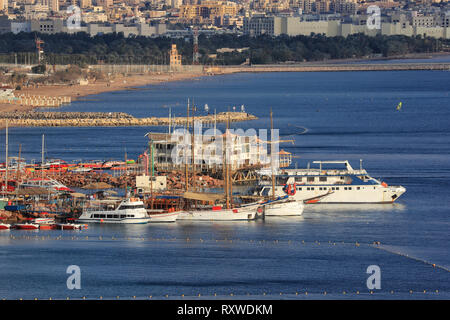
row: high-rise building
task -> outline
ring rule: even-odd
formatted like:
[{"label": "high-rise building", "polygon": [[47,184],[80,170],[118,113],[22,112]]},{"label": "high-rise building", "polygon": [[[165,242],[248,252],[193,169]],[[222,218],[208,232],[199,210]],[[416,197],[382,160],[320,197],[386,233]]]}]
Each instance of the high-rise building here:
[{"label": "high-rise building", "polygon": [[80,0],[80,8],[84,9],[87,8],[91,7],[92,5],[92,1],[90,0]]},{"label": "high-rise building", "polygon": [[113,6],[113,0],[97,0],[97,5],[102,6],[104,8],[108,8]]},{"label": "high-rise building", "polygon": [[176,44],[172,44],[171,49],[171,50],[169,53],[170,59],[169,61],[171,70],[180,68],[182,63],[182,58],[178,51],[176,47]]},{"label": "high-rise building", "polygon": [[59,10],[59,0],[47,0],[48,2],[48,6],[50,10],[54,12],[58,12]]},{"label": "high-rise building", "polygon": [[8,0],[0,0],[0,11],[7,11],[8,7]]},{"label": "high-rise building", "polygon": [[172,8],[178,8],[176,9],[181,8],[179,7],[183,4],[183,0],[170,0],[170,4]]}]

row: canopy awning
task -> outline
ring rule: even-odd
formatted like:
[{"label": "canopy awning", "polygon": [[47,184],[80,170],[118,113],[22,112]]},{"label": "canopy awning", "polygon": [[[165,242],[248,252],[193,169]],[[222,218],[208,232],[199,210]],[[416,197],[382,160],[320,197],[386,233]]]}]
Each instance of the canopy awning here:
[{"label": "canopy awning", "polygon": [[82,198],[86,197],[86,195],[82,193],[73,192],[75,193],[70,193],[71,196],[75,198]]},{"label": "canopy awning", "polygon": [[89,189],[93,190],[100,189],[110,189],[114,187],[104,182],[97,182],[95,183],[91,183],[82,187],[84,189]]},{"label": "canopy awning", "polygon": [[192,200],[207,201],[214,201],[219,200],[224,198],[224,196],[223,194],[213,193],[207,193],[189,192],[190,191],[183,193],[183,198]]},{"label": "canopy awning", "polygon": [[55,191],[47,189],[38,187],[29,187],[31,188],[26,188],[20,189],[15,191],[15,194],[20,195],[40,195],[52,193]]}]

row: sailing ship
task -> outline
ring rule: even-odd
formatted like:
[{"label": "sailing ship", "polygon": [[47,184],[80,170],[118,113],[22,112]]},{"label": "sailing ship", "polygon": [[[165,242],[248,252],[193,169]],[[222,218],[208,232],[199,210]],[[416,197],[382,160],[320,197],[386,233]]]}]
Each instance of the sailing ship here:
[{"label": "sailing ship", "polygon": [[[246,221],[256,219],[256,212],[259,205],[258,203],[241,207],[233,203],[232,195],[231,168],[227,160],[228,154],[226,147],[223,153],[223,174],[225,185],[224,191],[225,195],[225,204],[216,205],[216,201],[224,199],[223,195],[219,194],[200,192],[189,192],[189,174],[188,170],[187,157],[185,157],[185,171],[186,175],[185,179],[186,187],[186,191],[184,195],[186,206],[185,210],[181,211],[178,216],[178,220],[222,221],[231,221],[242,220]],[[192,183],[195,190],[195,145],[194,114],[192,120],[191,152],[192,164]],[[226,133],[224,137],[226,140],[231,136],[229,130],[229,121],[228,119]],[[188,101],[188,109],[186,126],[189,131],[189,99]],[[208,203],[208,205],[198,205],[198,202]],[[196,110],[194,106],[193,111]]]},{"label": "sailing ship", "polygon": [[[279,195],[277,198],[275,191],[275,176],[274,172],[275,154],[271,145],[271,180],[272,184],[271,195],[270,199],[265,202],[261,204],[263,216],[295,216],[302,215],[304,206],[302,201],[297,201],[291,197],[289,193],[281,197]],[[270,112],[271,132],[273,132],[273,115],[271,110]],[[274,141],[271,142],[274,143]]]}]

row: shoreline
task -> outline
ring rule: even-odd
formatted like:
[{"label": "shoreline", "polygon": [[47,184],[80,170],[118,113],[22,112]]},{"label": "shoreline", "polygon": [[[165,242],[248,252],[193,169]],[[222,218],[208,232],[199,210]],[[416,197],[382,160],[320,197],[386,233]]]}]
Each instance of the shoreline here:
[{"label": "shoreline", "polygon": [[[48,85],[30,88],[24,88],[18,92],[22,94],[49,96],[70,96],[73,102],[81,98],[106,92],[112,92],[126,90],[139,90],[144,86],[153,85],[219,75],[223,75],[239,73],[295,72],[341,72],[364,71],[407,71],[430,70],[446,70],[450,71],[450,62],[418,62],[374,64],[366,61],[409,59],[415,59],[444,56],[449,56],[450,53],[430,53],[428,54],[418,54],[400,57],[355,59],[342,59],[292,64],[260,65],[242,66],[217,66],[212,68],[214,72],[190,72],[134,74],[126,76],[117,74],[113,80],[98,80],[92,83],[85,85]],[[24,112],[31,111],[40,107],[0,103],[0,114],[6,112]],[[0,130],[5,127],[4,123],[1,123]],[[346,64],[343,62],[353,62]]]},{"label": "shoreline", "polygon": [[[148,85],[165,83],[168,82],[179,81],[206,76],[206,74],[186,73],[177,73],[173,74],[136,74],[128,76],[117,75],[113,81],[100,80],[86,85],[49,85],[32,88],[23,88],[19,93],[32,95],[53,96],[70,96],[74,102],[81,97],[85,97],[90,95],[94,95],[106,92],[129,90]],[[29,111],[40,107],[16,105],[15,104],[0,104],[0,113],[12,111]]]}]

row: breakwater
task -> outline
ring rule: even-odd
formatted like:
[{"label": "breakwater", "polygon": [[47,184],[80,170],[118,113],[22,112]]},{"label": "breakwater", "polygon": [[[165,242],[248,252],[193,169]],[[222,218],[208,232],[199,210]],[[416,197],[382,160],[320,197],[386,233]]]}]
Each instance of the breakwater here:
[{"label": "breakwater", "polygon": [[[35,111],[27,112],[21,112],[16,111],[0,113],[0,122],[7,122],[10,127],[70,127],[121,126],[162,126],[171,124],[174,125],[182,125],[186,123],[186,117],[172,117],[174,118],[161,117],[136,118],[126,113],[120,112],[42,112]],[[203,123],[224,122],[228,121],[233,122],[254,120],[258,117],[244,112],[223,112],[216,115],[195,116],[195,120]]]},{"label": "breakwater", "polygon": [[403,71],[426,70],[450,70],[450,63],[394,63],[364,64],[360,63],[350,64],[325,64],[327,63],[320,64],[307,63],[303,64],[281,65],[263,65],[241,66],[228,66],[223,68],[227,73],[244,72],[331,72],[354,71]]}]

